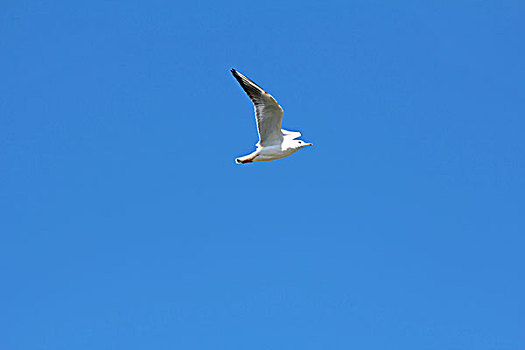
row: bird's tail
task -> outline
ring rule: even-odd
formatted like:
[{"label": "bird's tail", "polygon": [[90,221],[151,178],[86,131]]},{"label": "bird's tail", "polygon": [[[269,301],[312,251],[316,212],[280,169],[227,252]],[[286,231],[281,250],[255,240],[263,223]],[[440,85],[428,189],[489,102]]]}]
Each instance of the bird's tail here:
[{"label": "bird's tail", "polygon": [[236,158],[235,161],[238,164],[242,164],[249,163],[253,162],[254,156],[252,155],[247,155],[247,156]]}]

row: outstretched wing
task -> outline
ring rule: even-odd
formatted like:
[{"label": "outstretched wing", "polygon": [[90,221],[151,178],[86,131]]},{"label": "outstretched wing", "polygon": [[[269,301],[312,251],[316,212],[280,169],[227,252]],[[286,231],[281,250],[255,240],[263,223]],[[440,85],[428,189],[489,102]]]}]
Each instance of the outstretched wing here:
[{"label": "outstretched wing", "polygon": [[265,91],[252,81],[234,69],[230,69],[233,75],[250,98],[254,105],[258,132],[259,134],[259,145],[266,146],[282,142],[283,138],[283,134],[281,131],[281,125],[283,113],[282,109],[272,96]]},{"label": "outstretched wing", "polygon": [[293,140],[301,136],[301,133],[296,131],[290,131],[283,129],[281,131],[283,135],[284,138],[289,138],[292,140]]}]

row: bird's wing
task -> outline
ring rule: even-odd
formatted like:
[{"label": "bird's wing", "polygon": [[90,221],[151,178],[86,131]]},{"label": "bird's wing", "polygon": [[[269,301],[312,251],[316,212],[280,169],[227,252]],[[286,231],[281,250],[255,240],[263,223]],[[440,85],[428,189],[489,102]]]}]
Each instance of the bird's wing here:
[{"label": "bird's wing", "polygon": [[293,140],[301,136],[301,133],[296,131],[290,131],[282,129],[281,130],[281,131],[284,137]]},{"label": "bird's wing", "polygon": [[258,132],[259,134],[259,141],[258,145],[265,146],[271,145],[282,142],[283,138],[283,135],[281,131],[281,125],[283,113],[282,109],[272,96],[265,91],[252,81],[234,69],[230,69],[233,75],[250,98],[254,105]]}]

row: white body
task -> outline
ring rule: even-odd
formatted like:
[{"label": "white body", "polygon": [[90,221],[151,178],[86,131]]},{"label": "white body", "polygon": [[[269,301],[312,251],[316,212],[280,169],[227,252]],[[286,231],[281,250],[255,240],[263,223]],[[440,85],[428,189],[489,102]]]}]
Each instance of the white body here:
[{"label": "white body", "polygon": [[276,145],[264,147],[260,147],[253,153],[257,153],[255,161],[267,161],[279,159],[286,157],[298,151],[300,148],[294,148],[293,145],[284,142],[280,145]]},{"label": "white body", "polygon": [[256,161],[269,161],[284,158],[293,154],[303,147],[312,144],[305,143],[301,141],[299,142],[290,137],[285,137],[281,143],[272,145],[264,146],[258,145],[257,149],[252,153],[246,156],[235,159],[237,163],[246,163]]}]

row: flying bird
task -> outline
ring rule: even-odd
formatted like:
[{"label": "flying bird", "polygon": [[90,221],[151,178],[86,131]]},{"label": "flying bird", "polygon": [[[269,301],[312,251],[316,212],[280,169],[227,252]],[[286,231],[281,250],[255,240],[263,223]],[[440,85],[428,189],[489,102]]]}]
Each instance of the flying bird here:
[{"label": "flying bird", "polygon": [[301,140],[295,140],[302,134],[299,132],[281,129],[281,125],[283,114],[283,110],[273,97],[252,81],[242,74],[232,68],[231,72],[254,104],[255,114],[259,137],[259,141],[256,145],[256,150],[251,154],[241,157],[235,159],[236,163],[249,163],[255,161],[269,161],[283,158],[291,155],[304,147],[313,145]]}]

